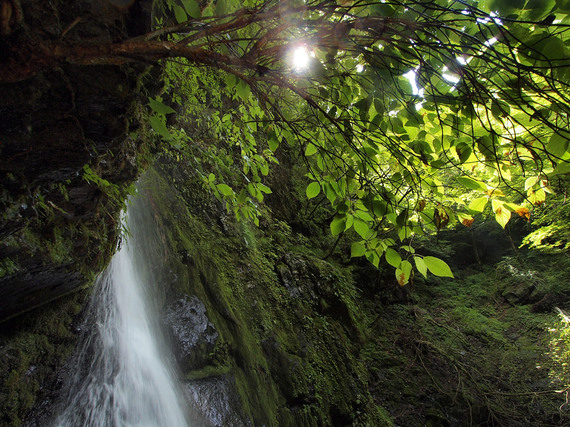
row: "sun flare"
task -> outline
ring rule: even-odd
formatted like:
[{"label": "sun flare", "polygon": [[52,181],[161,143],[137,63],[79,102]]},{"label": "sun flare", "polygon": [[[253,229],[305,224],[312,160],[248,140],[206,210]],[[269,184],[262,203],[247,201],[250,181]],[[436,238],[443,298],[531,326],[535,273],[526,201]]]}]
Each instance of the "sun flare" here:
[{"label": "sun flare", "polygon": [[291,53],[291,62],[292,66],[295,71],[300,72],[305,71],[309,66],[310,61],[312,56],[309,50],[304,44],[293,49]]}]

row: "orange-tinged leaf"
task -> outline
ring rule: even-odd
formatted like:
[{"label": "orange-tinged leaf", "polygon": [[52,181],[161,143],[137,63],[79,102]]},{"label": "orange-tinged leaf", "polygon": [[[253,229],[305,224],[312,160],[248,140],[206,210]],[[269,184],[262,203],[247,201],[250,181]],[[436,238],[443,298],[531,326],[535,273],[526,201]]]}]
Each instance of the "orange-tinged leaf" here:
[{"label": "orange-tinged leaf", "polygon": [[426,205],[426,201],[424,200],[420,200],[418,203],[417,210],[418,212],[422,212],[424,209]]},{"label": "orange-tinged leaf", "polygon": [[400,273],[397,277],[398,283],[400,286],[404,286],[406,283],[406,279],[405,274],[404,272],[400,272]]},{"label": "orange-tinged leaf", "polygon": [[461,213],[459,213],[457,214],[459,219],[464,226],[469,227],[473,224],[474,220],[472,216],[470,215],[465,214]]},{"label": "orange-tinged leaf", "polygon": [[490,198],[492,196],[496,197],[500,197],[504,196],[504,194],[500,189],[496,189],[489,189],[487,190],[487,194]]},{"label": "orange-tinged leaf", "polygon": [[538,206],[545,202],[546,196],[546,195],[545,191],[541,188],[540,188],[536,190],[532,190],[532,189],[528,191],[528,198],[530,202],[537,206]]},{"label": "orange-tinged leaf", "polygon": [[402,262],[400,267],[396,269],[395,275],[398,282],[400,286],[404,286],[405,285],[409,282],[411,276],[412,268],[413,270],[412,264],[408,261],[406,260],[402,261]]},{"label": "orange-tinged leaf", "polygon": [[515,212],[520,216],[528,220],[530,220],[530,211],[526,208],[522,207],[515,210]]}]

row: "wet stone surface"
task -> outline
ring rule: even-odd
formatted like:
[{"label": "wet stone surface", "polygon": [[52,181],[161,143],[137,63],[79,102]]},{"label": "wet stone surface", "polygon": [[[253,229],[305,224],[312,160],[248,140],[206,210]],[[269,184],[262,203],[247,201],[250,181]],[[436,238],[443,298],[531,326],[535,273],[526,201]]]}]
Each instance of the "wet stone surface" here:
[{"label": "wet stone surface", "polygon": [[185,385],[185,390],[189,401],[193,402],[196,407],[209,422],[215,426],[252,426],[251,422],[244,417],[239,409],[241,407],[241,403],[235,389],[233,377],[226,375],[220,375],[191,381]]},{"label": "wet stone surface", "polygon": [[214,326],[209,320],[206,314],[206,307],[198,297],[194,296],[186,296],[177,300],[167,307],[164,317],[164,321],[171,333],[177,353],[176,355],[178,362],[183,368],[198,369],[204,366],[207,362],[208,355],[212,352],[218,337],[218,334]]}]

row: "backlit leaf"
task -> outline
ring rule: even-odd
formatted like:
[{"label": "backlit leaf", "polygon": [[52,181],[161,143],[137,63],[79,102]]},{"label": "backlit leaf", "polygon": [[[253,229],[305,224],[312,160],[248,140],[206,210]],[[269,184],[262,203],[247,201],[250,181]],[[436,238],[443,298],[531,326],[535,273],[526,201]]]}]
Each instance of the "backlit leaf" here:
[{"label": "backlit leaf", "polygon": [[234,193],[232,189],[232,188],[225,184],[217,184],[217,189],[225,196],[232,196]]},{"label": "backlit leaf", "polygon": [[396,268],[399,267],[402,261],[400,256],[398,252],[392,248],[388,248],[385,253],[385,258],[388,263],[392,266]]},{"label": "backlit leaf", "polygon": [[487,197],[481,197],[471,201],[468,207],[469,211],[473,213],[482,213],[487,205],[488,199]]},{"label": "backlit leaf", "polygon": [[417,269],[423,276],[427,278],[427,266],[424,261],[423,258],[419,257],[414,257],[414,261]]},{"label": "backlit leaf", "polygon": [[321,188],[320,184],[317,182],[312,182],[307,186],[306,191],[306,195],[308,199],[311,199],[319,195]]},{"label": "backlit leaf", "polygon": [[404,260],[403,262],[402,260],[400,267],[396,269],[395,275],[399,285],[402,286],[406,285],[408,283],[411,276],[412,267],[411,263],[406,260]]},{"label": "backlit leaf", "polygon": [[333,236],[336,236],[345,231],[346,222],[346,218],[345,214],[340,216],[335,216],[335,217],[331,222],[330,226],[331,232]]},{"label": "backlit leaf", "polygon": [[436,276],[443,277],[449,277],[453,278],[454,277],[452,273],[450,268],[447,263],[440,259],[432,256],[423,256],[423,261],[430,272]]},{"label": "backlit leaf", "polygon": [[351,257],[358,257],[362,256],[366,253],[366,249],[364,245],[360,242],[353,242],[351,246]]},{"label": "backlit leaf", "polygon": [[568,148],[569,142],[568,135],[561,135],[555,132],[550,139],[547,146],[547,151],[557,157],[562,157]]},{"label": "backlit leaf", "polygon": [[460,221],[464,226],[469,227],[473,224],[474,220],[472,216],[461,213],[459,213],[457,214]]},{"label": "backlit leaf", "polygon": [[305,151],[305,156],[310,156],[316,154],[318,151],[317,147],[313,144],[309,143],[308,145],[307,143],[307,147]]},{"label": "backlit leaf", "polygon": [[466,176],[461,176],[463,177],[457,177],[456,180],[464,186],[468,188],[473,190],[486,191],[487,189],[486,185],[483,182],[477,181],[471,178]]},{"label": "backlit leaf", "polygon": [[492,199],[492,208],[495,215],[495,219],[504,229],[511,217],[511,213],[506,206],[504,206],[503,202],[495,199]]},{"label": "backlit leaf", "polygon": [[367,224],[367,223],[359,218],[354,218],[354,221],[353,226],[355,231],[364,239],[368,238],[369,228]]}]

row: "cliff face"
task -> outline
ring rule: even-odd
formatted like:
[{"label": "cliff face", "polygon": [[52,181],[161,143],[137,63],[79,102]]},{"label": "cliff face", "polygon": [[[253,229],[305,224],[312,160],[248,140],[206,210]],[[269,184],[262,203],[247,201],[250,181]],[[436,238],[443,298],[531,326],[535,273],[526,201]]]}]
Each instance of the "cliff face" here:
[{"label": "cliff face", "polygon": [[[53,389],[58,387],[54,371],[70,353],[76,340],[73,320],[81,309],[87,292],[81,291],[107,263],[115,248],[117,232],[117,220],[128,186],[136,177],[144,144],[135,133],[138,126],[134,109],[140,95],[138,90],[147,68],[102,66],[81,68],[65,66],[16,83],[0,82],[0,425],[18,425],[40,394],[45,392],[48,381]],[[118,7],[107,1],[63,1],[1,0],[0,67],[4,67],[10,56],[20,54],[18,47],[39,38],[51,40],[75,40],[88,38],[94,42],[141,34],[149,30],[151,1],[130,2],[130,7]]]},{"label": "cliff face", "polygon": [[[124,196],[124,188],[137,175],[137,136],[126,137],[138,127],[133,118],[133,102],[137,100],[137,88],[142,68],[105,66],[81,67],[65,66],[17,83],[0,82],[0,190],[1,194],[0,237],[0,321],[53,300],[80,287],[107,262],[114,246],[117,214]],[[0,39],[0,63],[7,61],[6,55],[18,55],[18,45],[40,38],[73,40],[87,38],[95,43],[140,34],[148,30],[150,25],[150,2],[138,1],[128,8],[121,8],[105,1],[46,2],[2,0],[2,8],[10,13],[11,18],[3,23]]]}]

